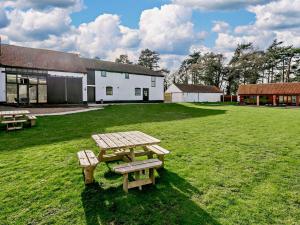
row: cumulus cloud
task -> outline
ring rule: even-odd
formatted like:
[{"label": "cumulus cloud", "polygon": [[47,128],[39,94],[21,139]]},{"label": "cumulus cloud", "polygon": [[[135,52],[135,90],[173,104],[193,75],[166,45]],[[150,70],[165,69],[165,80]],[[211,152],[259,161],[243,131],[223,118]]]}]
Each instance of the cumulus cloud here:
[{"label": "cumulus cloud", "polygon": [[248,6],[260,4],[264,4],[270,2],[275,1],[277,0],[208,0],[210,1],[204,0],[173,0],[173,3],[202,10],[232,10],[242,8],[244,8]]},{"label": "cumulus cloud", "polygon": [[83,0],[42,0],[44,1],[38,0],[7,0],[2,3],[2,7],[10,7],[22,9],[31,9],[29,8],[41,10],[52,8],[62,8],[66,9],[66,8],[70,9],[77,10],[81,9],[83,5]]},{"label": "cumulus cloud", "polygon": [[213,25],[214,23],[212,30],[213,32],[220,33],[225,33],[229,30],[230,26],[227,22],[221,21],[213,21]]},{"label": "cumulus cloud", "polygon": [[10,22],[10,24],[2,29],[1,28],[1,33],[9,37],[13,41],[18,41],[39,40],[43,40],[47,38],[51,35],[59,35],[65,32],[69,31],[71,22],[68,12],[62,9],[57,8],[47,11],[38,11],[31,9],[26,11],[22,11],[17,9],[11,11],[7,11],[7,16]]},{"label": "cumulus cloud", "polygon": [[263,29],[267,29],[272,30],[276,29],[280,30],[285,29],[300,28],[300,0],[281,0],[277,2],[272,2],[268,4],[249,7],[249,11],[256,14],[256,19],[255,26]]},{"label": "cumulus cloud", "polygon": [[140,20],[139,24],[140,28],[141,46],[147,48],[151,48],[157,51],[164,53],[171,53],[169,52],[180,54],[186,52],[189,46],[195,39],[194,25],[191,21],[192,11],[182,6],[176,5],[165,5],[160,8],[155,8],[148,10],[143,11]]}]

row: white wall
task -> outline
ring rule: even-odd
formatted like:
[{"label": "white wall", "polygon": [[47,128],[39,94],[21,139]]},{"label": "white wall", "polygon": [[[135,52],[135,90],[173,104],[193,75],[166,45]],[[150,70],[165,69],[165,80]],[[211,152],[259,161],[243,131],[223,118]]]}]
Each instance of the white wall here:
[{"label": "white wall", "polygon": [[220,95],[221,97],[222,93],[185,93],[184,92],[183,97],[184,102],[220,102]]},{"label": "white wall", "polygon": [[4,74],[5,69],[0,67],[0,102],[6,102],[6,81],[5,72]]},{"label": "white wall", "polygon": [[64,72],[52,71],[48,71],[48,73],[50,76],[67,77],[82,78],[82,91],[83,101],[87,101],[87,75],[83,73],[78,73]]},{"label": "white wall", "polygon": [[184,102],[183,97],[183,93],[181,93],[175,92],[177,93],[172,93],[172,102],[176,103],[177,102]]},{"label": "white wall", "polygon": [[169,86],[169,88],[164,92],[167,93],[182,93],[182,91],[175,85],[173,84]]},{"label": "white wall", "polygon": [[[143,88],[149,88],[149,101],[159,100],[163,101],[164,97],[164,77],[156,77],[156,87],[151,87],[151,76],[131,74],[129,74],[129,79],[125,79],[125,73],[106,72],[106,77],[101,77],[101,71],[95,71],[96,100],[97,101],[101,101],[102,98],[105,101],[134,101],[143,100]],[[107,85],[113,87],[113,96],[106,96],[106,89]],[[135,88],[141,88],[141,96],[135,96]]]}]

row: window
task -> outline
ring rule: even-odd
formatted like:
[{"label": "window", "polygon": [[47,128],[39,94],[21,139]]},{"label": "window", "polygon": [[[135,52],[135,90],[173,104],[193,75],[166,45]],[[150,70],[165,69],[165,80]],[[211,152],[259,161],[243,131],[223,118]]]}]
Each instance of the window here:
[{"label": "window", "polygon": [[47,85],[43,85],[39,84],[38,87],[38,102],[41,103],[47,103]]},{"label": "window", "polygon": [[107,86],[106,89],[106,95],[108,96],[112,96],[113,94],[113,87],[109,86]]},{"label": "window", "polygon": [[129,79],[129,74],[127,73],[125,73],[125,79]]},{"label": "window", "polygon": [[16,75],[10,74],[8,74],[6,75],[7,79],[7,83],[16,83]]},{"label": "window", "polygon": [[101,75],[102,77],[106,77],[107,76],[106,71],[101,71]]},{"label": "window", "polygon": [[7,103],[16,103],[17,97],[17,84],[7,84]]},{"label": "window", "polygon": [[141,96],[141,88],[135,88],[135,96]]},{"label": "window", "polygon": [[156,77],[151,77],[151,87],[156,87]]}]

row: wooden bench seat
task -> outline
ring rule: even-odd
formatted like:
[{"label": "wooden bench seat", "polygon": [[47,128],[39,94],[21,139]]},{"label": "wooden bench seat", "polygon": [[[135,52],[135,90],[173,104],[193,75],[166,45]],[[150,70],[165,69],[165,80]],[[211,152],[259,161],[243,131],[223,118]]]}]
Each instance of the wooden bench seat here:
[{"label": "wooden bench seat", "polygon": [[146,148],[147,150],[152,152],[152,153],[157,155],[158,159],[162,161],[162,168],[164,165],[164,157],[165,155],[170,153],[171,152],[158,145],[148,145],[150,146],[146,146]]},{"label": "wooden bench seat", "polygon": [[[149,160],[137,161],[120,165],[113,168],[113,170],[117,173],[123,174],[123,190],[128,193],[128,189],[137,187],[141,190],[143,185],[151,184],[155,184],[155,177],[154,173],[155,169],[156,169],[162,166],[162,162],[158,159],[147,159]],[[144,179],[140,179],[140,175],[143,170],[149,170],[149,178]],[[130,173],[135,173],[135,181],[133,181],[129,182],[128,177],[129,172]]]},{"label": "wooden bench seat", "polygon": [[28,115],[27,118],[29,123],[31,127],[35,126],[36,124],[37,117],[33,115]]},{"label": "wooden bench seat", "polygon": [[6,125],[6,130],[8,131],[15,130],[19,130],[23,128],[23,124],[27,121],[24,119],[19,119],[8,117],[5,118],[5,119],[1,121],[1,123]]},{"label": "wooden bench seat", "polygon": [[89,184],[94,182],[94,171],[96,167],[99,162],[97,158],[94,153],[90,150],[84,150],[77,153],[79,164],[82,168],[85,182],[85,184]]},{"label": "wooden bench seat", "polygon": [[9,124],[22,123],[26,122],[26,120],[4,120],[0,122],[3,124]]}]

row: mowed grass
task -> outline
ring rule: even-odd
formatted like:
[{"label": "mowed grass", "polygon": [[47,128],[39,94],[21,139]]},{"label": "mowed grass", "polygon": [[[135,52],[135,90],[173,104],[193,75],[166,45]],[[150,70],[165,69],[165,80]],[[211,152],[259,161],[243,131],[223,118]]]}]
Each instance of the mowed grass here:
[{"label": "mowed grass", "polygon": [[[151,104],[139,105],[109,106],[102,110],[66,116],[39,117],[37,127],[16,132],[0,131],[0,224],[169,224],[300,224],[300,109],[265,108],[196,104]],[[84,149],[92,149],[96,154],[98,150],[90,135],[96,133],[125,131],[139,130],[160,139],[162,146],[170,150],[171,154],[166,157],[165,169],[157,172],[157,186],[145,186],[142,191],[131,189],[127,195],[122,191],[122,177],[114,174],[108,169],[114,165],[101,164],[97,167],[95,176],[98,183],[85,188],[75,152]]]}]

